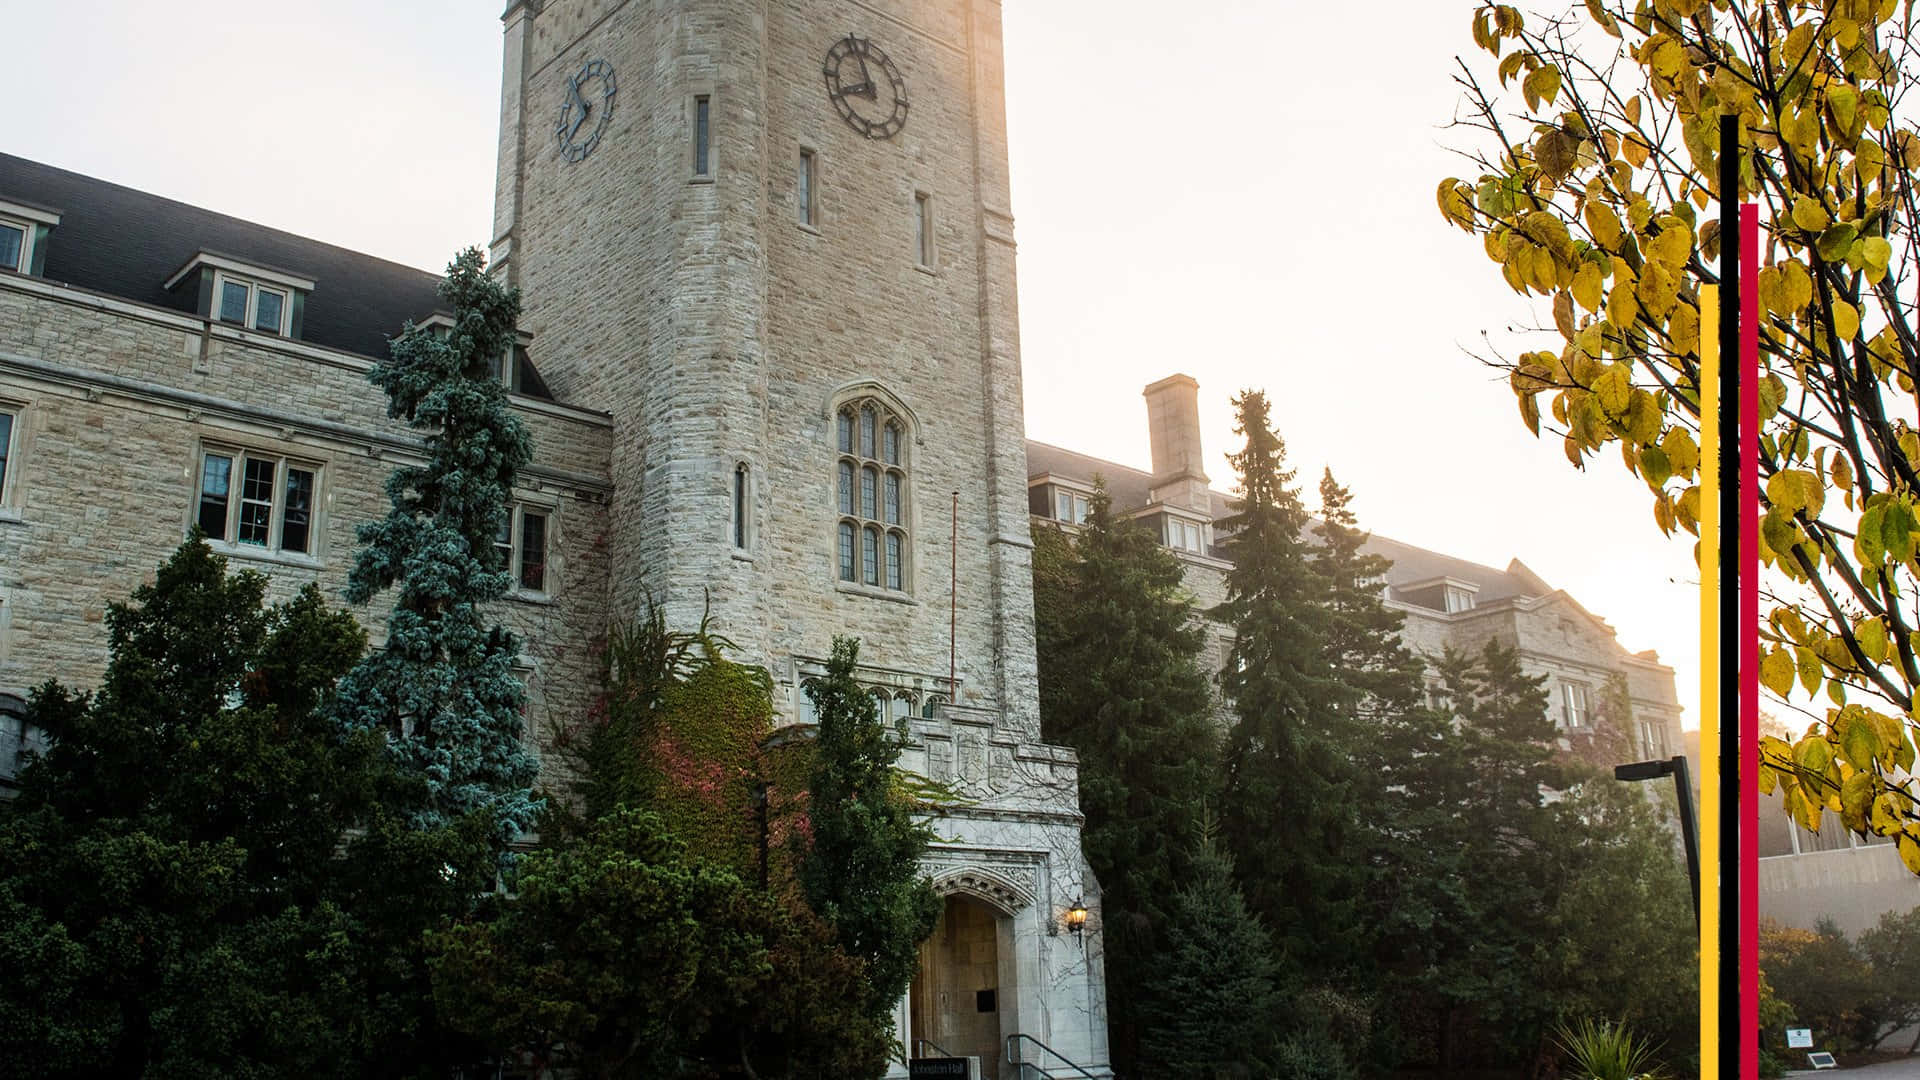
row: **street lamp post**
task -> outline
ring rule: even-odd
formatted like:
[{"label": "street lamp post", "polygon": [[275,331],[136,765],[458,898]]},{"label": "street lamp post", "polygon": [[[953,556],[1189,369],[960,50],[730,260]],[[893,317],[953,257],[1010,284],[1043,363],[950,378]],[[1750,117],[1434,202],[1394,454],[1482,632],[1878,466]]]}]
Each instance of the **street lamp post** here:
[{"label": "street lamp post", "polygon": [[1688,762],[1684,755],[1677,755],[1669,759],[1638,762],[1618,765],[1614,769],[1615,779],[1625,781],[1645,781],[1669,775],[1673,776],[1679,800],[1679,808],[1693,904],[1697,927],[1700,919],[1700,874],[1697,830]]}]

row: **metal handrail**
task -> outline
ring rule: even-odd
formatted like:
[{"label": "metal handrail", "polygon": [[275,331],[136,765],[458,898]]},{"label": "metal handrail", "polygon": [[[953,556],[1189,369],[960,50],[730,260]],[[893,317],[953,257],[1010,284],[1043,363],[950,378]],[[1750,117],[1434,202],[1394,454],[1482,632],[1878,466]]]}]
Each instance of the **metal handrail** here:
[{"label": "metal handrail", "polygon": [[[1005,1048],[1008,1062],[1019,1067],[1024,1077],[1029,1069],[1046,1080],[1054,1080],[1063,1075],[1077,1075],[1088,1080],[1101,1080],[1096,1076],[1033,1036],[1022,1033],[1015,1033],[1006,1037]],[[1054,1072],[1052,1068],[1034,1062],[1023,1060],[1017,1048],[1022,1041],[1031,1043],[1061,1063],[1061,1068],[1071,1070],[1071,1074]]]},{"label": "metal handrail", "polygon": [[925,1049],[930,1048],[938,1052],[940,1057],[952,1058],[957,1056],[931,1040],[917,1037],[914,1041],[914,1057],[926,1057]]}]

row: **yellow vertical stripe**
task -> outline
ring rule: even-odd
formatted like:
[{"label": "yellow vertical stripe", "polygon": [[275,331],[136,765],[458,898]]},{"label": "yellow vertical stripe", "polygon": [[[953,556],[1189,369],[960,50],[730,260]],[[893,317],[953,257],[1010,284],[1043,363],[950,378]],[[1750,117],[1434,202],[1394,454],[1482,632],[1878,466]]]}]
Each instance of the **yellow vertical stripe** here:
[{"label": "yellow vertical stripe", "polygon": [[1698,759],[1700,763],[1700,971],[1701,1077],[1720,1077],[1719,1014],[1720,839],[1719,676],[1720,435],[1719,428],[1719,298],[1717,285],[1702,285],[1700,297],[1700,515],[1700,735]]}]

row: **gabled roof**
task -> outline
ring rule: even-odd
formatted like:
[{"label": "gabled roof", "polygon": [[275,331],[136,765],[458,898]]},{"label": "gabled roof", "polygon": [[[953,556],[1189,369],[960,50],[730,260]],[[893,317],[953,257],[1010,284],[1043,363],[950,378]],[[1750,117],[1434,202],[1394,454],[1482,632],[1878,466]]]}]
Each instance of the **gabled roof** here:
[{"label": "gabled roof", "polygon": [[[1390,585],[1399,586],[1445,577],[1477,585],[1476,606],[1518,596],[1546,596],[1556,591],[1515,558],[1504,571],[1374,534],[1364,550],[1390,559],[1393,565],[1387,576]],[[1147,506],[1152,474],[1033,440],[1027,440],[1029,476],[1051,475],[1090,483],[1096,474],[1103,477],[1116,509],[1127,512]],[[1212,516],[1217,519],[1231,515],[1230,496],[1211,490]]]},{"label": "gabled roof", "polygon": [[0,152],[0,198],[53,208],[62,215],[47,249],[44,273],[46,279],[155,306],[191,311],[191,300],[184,291],[169,293],[162,285],[200,251],[217,252],[251,264],[279,268],[317,283],[305,302],[301,340],[382,359],[387,355],[387,338],[397,335],[406,320],[420,321],[440,307],[435,274]]}]

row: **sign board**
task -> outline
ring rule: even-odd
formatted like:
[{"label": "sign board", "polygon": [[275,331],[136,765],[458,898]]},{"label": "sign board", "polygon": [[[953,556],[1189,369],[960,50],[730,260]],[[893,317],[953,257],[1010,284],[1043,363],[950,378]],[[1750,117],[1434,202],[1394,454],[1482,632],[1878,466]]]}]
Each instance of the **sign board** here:
[{"label": "sign board", "polygon": [[909,1080],[969,1080],[969,1060],[965,1058],[917,1058],[909,1061]]},{"label": "sign board", "polygon": [[1813,1046],[1811,1028],[1786,1028],[1786,1046],[1791,1049],[1807,1049]]},{"label": "sign board", "polygon": [[1837,1068],[1837,1063],[1831,1053],[1825,1052],[1811,1052],[1806,1055],[1815,1070]]}]

